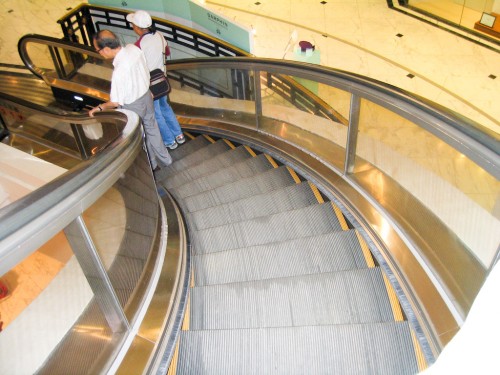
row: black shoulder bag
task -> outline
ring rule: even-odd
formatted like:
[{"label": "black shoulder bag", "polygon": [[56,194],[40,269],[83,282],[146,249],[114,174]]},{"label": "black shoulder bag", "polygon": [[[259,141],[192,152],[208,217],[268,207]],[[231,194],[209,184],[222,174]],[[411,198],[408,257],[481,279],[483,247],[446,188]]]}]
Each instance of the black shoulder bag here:
[{"label": "black shoulder bag", "polygon": [[[155,69],[150,72],[150,90],[153,96],[154,100],[158,99],[169,94],[171,90],[170,84],[166,75],[166,67],[164,72],[162,69]],[[161,36],[163,44],[165,41],[163,36]],[[165,45],[163,45],[163,50],[165,51]],[[140,41],[141,37],[138,42],[140,48]],[[163,54],[167,54],[164,51]],[[164,60],[165,62],[165,55]]]}]

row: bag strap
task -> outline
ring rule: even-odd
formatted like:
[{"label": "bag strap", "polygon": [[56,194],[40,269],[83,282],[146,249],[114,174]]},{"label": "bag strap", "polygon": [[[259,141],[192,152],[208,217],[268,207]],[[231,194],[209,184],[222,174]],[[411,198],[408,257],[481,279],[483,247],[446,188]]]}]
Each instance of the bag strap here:
[{"label": "bag strap", "polygon": [[151,34],[151,32],[147,32],[149,33],[145,33],[139,37],[139,39],[133,44],[135,45],[139,48],[141,49],[141,45],[140,44],[143,37],[149,34]]},{"label": "bag strap", "polygon": [[166,50],[166,44],[165,46],[166,41],[163,35],[160,34],[162,41],[162,46],[163,64],[164,71],[165,77],[167,74],[166,65],[166,61],[167,57],[165,52]]}]

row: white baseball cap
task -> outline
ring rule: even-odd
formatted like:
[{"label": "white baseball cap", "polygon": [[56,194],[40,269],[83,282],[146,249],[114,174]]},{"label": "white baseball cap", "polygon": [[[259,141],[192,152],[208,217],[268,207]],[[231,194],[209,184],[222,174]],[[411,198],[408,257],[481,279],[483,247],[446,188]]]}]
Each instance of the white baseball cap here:
[{"label": "white baseball cap", "polygon": [[128,21],[134,24],[140,28],[147,28],[151,26],[152,24],[152,19],[150,15],[145,11],[141,10],[139,10],[134,13],[131,13],[126,16],[127,21]]}]

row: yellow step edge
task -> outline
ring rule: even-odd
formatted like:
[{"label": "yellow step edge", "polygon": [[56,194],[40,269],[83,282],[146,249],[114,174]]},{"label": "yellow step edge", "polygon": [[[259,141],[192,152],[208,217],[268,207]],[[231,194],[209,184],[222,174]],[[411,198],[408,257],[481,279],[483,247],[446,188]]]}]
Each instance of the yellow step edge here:
[{"label": "yellow step edge", "polygon": [[371,268],[375,267],[375,264],[373,258],[369,249],[366,243],[362,237],[357,230],[355,232],[359,242],[368,267]]},{"label": "yellow step edge", "polygon": [[388,279],[384,273],[383,275],[384,283],[385,283],[390,302],[392,309],[395,321],[404,321],[403,313],[394,289],[390,283]]},{"label": "yellow step edge", "polygon": [[224,139],[224,141],[231,149],[235,149],[236,147],[230,140]]},{"label": "yellow step edge", "polygon": [[331,203],[332,207],[338,219],[342,229],[344,230],[348,230],[349,228],[346,221],[344,216],[340,209],[332,202]]},{"label": "yellow step edge", "polygon": [[256,157],[257,156],[256,154],[249,146],[245,145],[244,147],[252,157]]},{"label": "yellow step edge", "polygon": [[216,142],[212,137],[206,134],[203,135],[209,142],[214,143]]},{"label": "yellow step edge", "polygon": [[272,166],[274,168],[278,168],[278,165],[277,164],[272,157],[266,154],[265,155],[265,156],[268,160]]},{"label": "yellow step edge", "polygon": [[312,182],[308,181],[310,187],[314,195],[318,202],[319,203],[324,203],[324,200],[320,193],[318,189]]},{"label": "yellow step edge", "polygon": [[293,179],[296,184],[300,184],[301,183],[300,179],[295,171],[291,168],[287,166],[288,167],[286,167]]},{"label": "yellow step edge", "polygon": [[168,371],[167,370],[167,375],[175,375],[176,373],[178,363],[179,351],[179,341],[177,341],[177,342],[174,353],[171,360]]},{"label": "yellow step edge", "polygon": [[184,135],[191,139],[191,140],[195,138],[196,137],[192,134],[188,132],[184,132]]},{"label": "yellow step edge", "polygon": [[188,295],[184,317],[182,325],[181,330],[186,331],[188,331],[190,327],[190,318],[189,320],[190,312],[190,300],[189,295]]},{"label": "yellow step edge", "polygon": [[413,330],[411,330],[411,335],[413,343],[417,364],[419,371],[419,372],[423,371],[428,368],[428,365],[423,352],[420,344]]}]

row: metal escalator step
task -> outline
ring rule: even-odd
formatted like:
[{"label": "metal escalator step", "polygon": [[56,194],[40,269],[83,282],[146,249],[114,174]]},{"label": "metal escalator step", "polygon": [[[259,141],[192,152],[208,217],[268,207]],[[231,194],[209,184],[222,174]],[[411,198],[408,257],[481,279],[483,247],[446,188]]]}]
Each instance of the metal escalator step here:
[{"label": "metal escalator step", "polygon": [[206,181],[209,186],[216,184],[218,187],[203,192],[199,194],[189,196],[184,199],[185,206],[188,212],[193,212],[237,200],[254,195],[269,192],[287,186],[294,185],[295,182],[286,167],[283,166],[271,169],[257,175],[241,179],[235,181],[221,186],[218,181],[219,175],[217,174],[210,176]]},{"label": "metal escalator step", "polygon": [[196,211],[190,214],[189,220],[195,229],[200,230],[259,217],[308,206],[319,203],[308,183],[301,183],[293,185],[267,193],[256,195],[218,206]]},{"label": "metal escalator step", "polygon": [[199,286],[269,279],[283,277],[330,272],[367,267],[358,239],[354,230],[339,232],[332,232],[321,235],[302,238],[281,242],[201,255],[193,255],[195,285]]},{"label": "metal escalator step", "polygon": [[185,184],[193,180],[215,172],[220,169],[222,169],[233,165],[252,157],[248,151],[242,146],[235,149],[231,149],[226,152],[217,155],[196,165],[183,169],[174,174],[169,176],[165,181],[165,185],[167,188],[171,188]]},{"label": "metal escalator step", "polygon": [[360,375],[367,374],[402,375],[419,373],[407,322],[392,322],[372,324],[293,327],[258,329],[194,331],[181,331],[177,374],[257,374],[353,374]]},{"label": "metal escalator step", "polygon": [[191,140],[186,137],[186,142],[173,150],[168,150],[174,162],[175,161],[179,160],[196,151],[197,150],[202,148],[211,144],[209,140],[203,136],[198,136]]},{"label": "metal escalator step", "polygon": [[203,254],[258,245],[327,233],[333,231],[343,231],[330,203],[320,204],[267,216],[198,231],[192,234],[194,247],[193,251],[197,254]]},{"label": "metal escalator step", "polygon": [[250,158],[226,168],[220,170],[209,175],[204,176],[175,188],[169,189],[176,198],[184,198],[204,192],[239,180],[245,178],[273,169],[265,155],[259,155],[256,157]]},{"label": "metal escalator step", "polygon": [[216,329],[264,328],[269,327],[317,325],[369,323],[377,322],[395,321],[380,269],[377,267],[334,272],[228,284],[195,287],[190,290],[191,305],[190,330]]},{"label": "metal escalator step", "polygon": [[166,174],[168,179],[168,176],[186,168],[196,165],[200,163],[221,153],[228,151],[231,148],[222,140],[218,140],[218,141],[205,147],[201,148],[178,160],[172,163],[172,164],[165,168],[167,172]]}]

